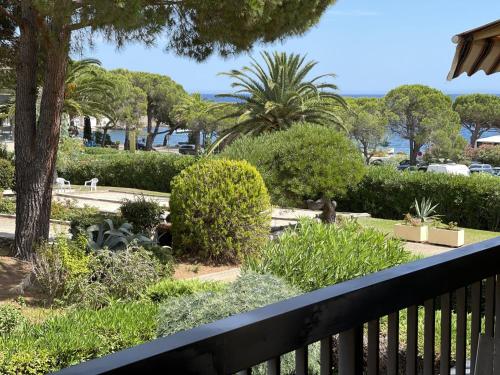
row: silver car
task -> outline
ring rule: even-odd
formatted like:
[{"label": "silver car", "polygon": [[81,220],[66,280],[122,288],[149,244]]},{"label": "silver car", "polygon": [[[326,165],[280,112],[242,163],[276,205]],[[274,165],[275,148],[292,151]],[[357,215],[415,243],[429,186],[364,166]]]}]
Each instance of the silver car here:
[{"label": "silver car", "polygon": [[474,163],[476,164],[471,164],[469,167],[469,169],[471,173],[483,173],[494,174],[492,166],[489,164],[482,164]]}]

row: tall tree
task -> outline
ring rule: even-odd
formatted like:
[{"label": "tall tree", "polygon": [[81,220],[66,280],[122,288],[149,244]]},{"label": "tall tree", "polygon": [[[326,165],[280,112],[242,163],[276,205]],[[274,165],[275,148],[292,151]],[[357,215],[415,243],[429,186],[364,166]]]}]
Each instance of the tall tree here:
[{"label": "tall tree", "polygon": [[354,99],[346,99],[348,106],[343,117],[345,127],[348,129],[349,133],[360,145],[367,164],[369,163],[378,146],[382,145],[386,139],[388,124],[388,118],[385,112],[383,100],[378,98],[358,98]]},{"label": "tall tree", "polygon": [[[214,52],[226,55],[248,50],[254,42],[271,42],[290,35],[299,35],[316,23],[323,12],[335,0],[263,0],[259,1],[199,0],[186,1],[140,0],[104,1],[96,0],[3,0],[0,4],[0,13],[19,32],[12,44],[0,44],[0,56],[11,56],[12,67],[16,61],[16,110],[15,119],[16,183],[17,191],[15,247],[17,255],[26,258],[31,256],[34,242],[48,238],[50,210],[52,195],[52,179],[56,159],[60,130],[60,120],[65,88],[64,82],[69,52],[87,41],[91,43],[95,35],[99,33],[119,46],[134,39],[152,45],[161,34],[165,34],[168,41],[168,48],[179,54],[202,60]],[[38,75],[43,81],[39,115],[36,110]]]},{"label": "tall tree", "polygon": [[471,94],[457,97],[453,104],[453,109],[458,112],[463,127],[467,129],[471,133],[470,140],[470,145],[475,148],[476,144],[476,141],[487,131],[493,128],[500,128],[500,97],[495,95],[481,94]]},{"label": "tall tree", "polygon": [[457,113],[452,110],[452,104],[451,99],[440,91],[424,85],[404,85],[391,90],[384,98],[385,104],[388,111],[390,129],[404,139],[409,140],[410,152],[410,161],[412,165],[416,164],[418,154],[423,146],[432,141],[432,135],[436,130],[443,129],[447,129],[451,132],[456,132],[456,126],[459,122],[459,117]]},{"label": "tall tree", "polygon": [[239,110],[231,116],[239,119],[236,125],[226,130],[212,146],[212,150],[221,142],[228,138],[233,138],[245,134],[257,135],[264,132],[287,129],[294,123],[302,121],[319,124],[334,123],[340,126],[342,122],[332,107],[332,101],[341,107],[345,106],[344,100],[334,91],[338,89],[334,84],[320,81],[320,80],[334,77],[334,74],[326,74],[310,78],[306,77],[317,64],[313,61],[305,61],[305,56],[276,52],[272,53],[264,52],[261,55],[265,65],[260,64],[254,59],[249,67],[245,66],[240,70],[234,70],[223,74],[233,79],[232,87],[238,90],[234,93],[218,95],[236,100]]},{"label": "tall tree", "polygon": [[128,76],[133,85],[143,90],[146,96],[147,135],[145,149],[148,151],[152,150],[155,137],[158,135],[161,123],[170,127],[170,112],[175,104],[176,104],[187,94],[182,87],[167,76],[157,74],[141,72],[133,72],[122,69],[114,71]]}]

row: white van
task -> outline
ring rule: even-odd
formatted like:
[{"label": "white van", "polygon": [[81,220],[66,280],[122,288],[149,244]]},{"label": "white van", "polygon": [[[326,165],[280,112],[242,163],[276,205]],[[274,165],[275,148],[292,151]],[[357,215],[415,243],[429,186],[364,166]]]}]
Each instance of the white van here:
[{"label": "white van", "polygon": [[451,174],[470,176],[470,172],[469,168],[465,165],[461,164],[430,164],[427,169],[427,172],[433,172]]}]

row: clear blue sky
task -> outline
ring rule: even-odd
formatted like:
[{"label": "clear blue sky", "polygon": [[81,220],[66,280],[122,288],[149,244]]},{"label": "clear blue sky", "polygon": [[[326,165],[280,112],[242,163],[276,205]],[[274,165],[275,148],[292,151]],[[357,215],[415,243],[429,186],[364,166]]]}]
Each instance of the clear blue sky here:
[{"label": "clear blue sky", "polygon": [[[400,0],[340,0],[323,15],[319,24],[302,36],[289,39],[282,43],[256,46],[251,54],[256,54],[263,49],[302,53],[319,62],[313,73],[319,74],[332,72],[338,75],[336,82],[343,94],[382,94],[401,84],[420,83],[438,88],[447,93],[468,93],[473,92],[500,93],[500,73],[488,76],[480,72],[471,77],[463,75],[449,83],[446,78],[454,54],[455,46],[451,41],[452,35],[492,21],[500,16],[500,0],[422,0],[418,1]],[[241,67],[248,62],[248,54],[226,59],[211,57],[206,62],[199,63],[164,52],[160,40],[156,48],[148,48],[135,44],[129,45],[118,52],[113,45],[97,43],[94,49],[85,53],[85,57],[93,56],[100,59],[107,69],[120,68],[158,73],[168,75],[181,84],[188,92],[216,93],[228,91],[230,82],[226,77],[216,76],[219,72]]]}]

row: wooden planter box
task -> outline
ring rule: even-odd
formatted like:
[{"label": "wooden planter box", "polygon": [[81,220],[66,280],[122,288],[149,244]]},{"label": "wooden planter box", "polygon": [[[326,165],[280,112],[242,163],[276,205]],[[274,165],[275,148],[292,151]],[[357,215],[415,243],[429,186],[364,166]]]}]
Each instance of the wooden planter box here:
[{"label": "wooden planter box", "polygon": [[415,242],[426,242],[428,238],[428,225],[417,226],[413,226],[404,224],[395,224],[394,229],[394,235],[399,238],[405,240]]},{"label": "wooden planter box", "polygon": [[437,228],[433,227],[429,229],[428,238],[428,242],[435,244],[443,245],[451,247],[459,247],[464,245],[464,229],[455,230],[451,230],[442,228]]}]

